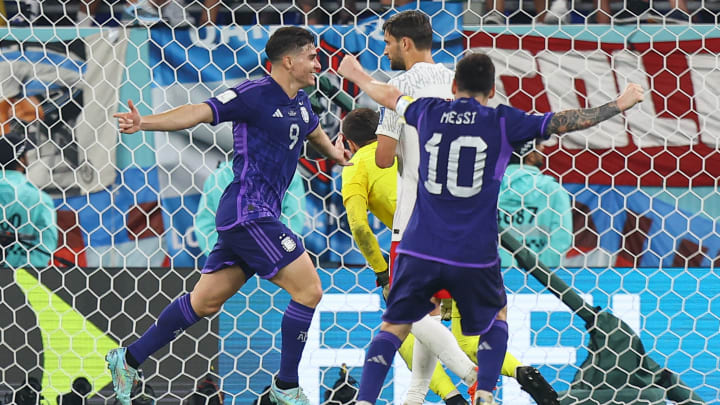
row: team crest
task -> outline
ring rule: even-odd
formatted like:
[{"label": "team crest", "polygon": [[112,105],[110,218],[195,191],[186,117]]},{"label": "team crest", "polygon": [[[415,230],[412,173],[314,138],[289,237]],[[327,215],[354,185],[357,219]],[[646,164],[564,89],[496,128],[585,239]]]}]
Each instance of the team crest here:
[{"label": "team crest", "polygon": [[285,236],[281,241],[281,245],[286,252],[293,252],[296,248],[297,246],[295,241],[289,236]]},{"label": "team crest", "polygon": [[302,118],[305,123],[309,123],[309,115],[308,110],[304,107],[306,106],[301,106],[300,109],[301,114]]}]

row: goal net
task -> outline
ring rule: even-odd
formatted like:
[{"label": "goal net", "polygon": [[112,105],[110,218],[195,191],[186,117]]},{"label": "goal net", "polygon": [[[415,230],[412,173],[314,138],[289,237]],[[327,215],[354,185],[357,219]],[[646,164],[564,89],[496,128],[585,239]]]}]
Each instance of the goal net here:
[{"label": "goal net", "polygon": [[[90,403],[113,403],[112,387],[103,357],[109,349],[133,342],[150,326],[168,303],[194,287],[211,241],[199,222],[198,210],[209,177],[221,190],[223,163],[231,159],[233,145],[230,125],[201,125],[188,131],[120,134],[112,114],[127,110],[126,100],[132,100],[143,114],[158,113],[181,105],[200,102],[240,82],[265,76],[270,68],[263,50],[269,35],[283,24],[304,24],[317,35],[321,71],[311,99],[326,132],[334,138],[344,115],[357,106],[376,106],[334,72],[343,56],[353,53],[376,78],[386,80],[397,74],[383,55],[382,22],[398,11],[420,8],[432,17],[434,61],[452,66],[467,51],[487,52],[496,65],[496,94],[490,105],[503,103],[534,113],[599,106],[617,97],[628,82],[640,83],[647,91],[644,103],[591,129],[552,138],[543,144],[541,169],[527,171],[559,185],[565,206],[537,187],[544,205],[523,205],[517,210],[500,209],[499,221],[590,306],[596,306],[624,321],[639,337],[649,358],[676,375],[707,404],[720,401],[718,284],[715,266],[720,256],[720,194],[716,185],[720,174],[720,40],[715,3],[688,2],[690,16],[659,3],[658,10],[611,4],[612,24],[594,24],[599,12],[588,4],[568,1],[568,11],[551,2],[562,23],[541,24],[530,6],[507,1],[501,24],[492,24],[479,1],[431,1],[389,6],[385,2],[225,1],[208,13],[211,1],[169,2],[159,10],[146,0],[133,4],[105,0],[97,2],[33,1],[6,2],[0,30],[0,123],[4,133],[21,131],[29,140],[27,181],[48,194],[53,204],[12,196],[4,201],[0,227],[6,268],[0,270],[0,402],[34,391],[53,404],[81,376],[91,382]],[[324,403],[343,366],[359,381],[366,347],[379,328],[384,304],[371,269],[352,240],[341,199],[341,169],[306,146],[282,214],[316,262],[325,293],[312,324],[300,368],[300,381],[312,404]],[[230,404],[246,404],[258,399],[279,366],[280,320],[290,297],[269,282],[254,278],[226,303],[221,313],[198,324],[142,364],[145,395],[161,403],[190,403],[199,383],[210,374]],[[558,392],[577,388],[591,344],[586,323],[504,252],[510,338],[508,350],[526,364],[536,366]],[[379,403],[402,403],[411,373],[398,357],[389,375]],[[512,378],[498,382],[498,397],[506,404],[533,403]],[[390,232],[374,217],[368,218],[384,250],[389,249]],[[611,386],[612,382],[603,378],[585,385],[587,399]],[[31,212],[52,212],[52,224],[38,225]],[[11,205],[25,204],[26,217],[9,215]],[[665,404],[673,395],[641,402]],[[619,354],[640,348],[610,347]],[[443,402],[436,394],[429,394],[428,402]],[[553,242],[564,231],[566,243]],[[582,403],[565,398],[563,404]]]}]

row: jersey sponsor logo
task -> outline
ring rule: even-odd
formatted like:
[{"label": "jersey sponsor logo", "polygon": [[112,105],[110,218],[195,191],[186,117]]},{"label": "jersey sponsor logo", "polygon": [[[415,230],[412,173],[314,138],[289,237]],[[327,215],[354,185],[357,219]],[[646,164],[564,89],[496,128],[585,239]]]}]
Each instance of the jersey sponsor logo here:
[{"label": "jersey sponsor logo", "polygon": [[387,366],[388,364],[383,355],[378,355],[368,358],[367,362],[374,362],[382,365]]},{"label": "jersey sponsor logo", "polygon": [[285,236],[281,241],[281,245],[286,252],[292,252],[296,249],[297,245],[295,241],[289,236]]},{"label": "jersey sponsor logo", "polygon": [[237,92],[236,94],[235,90],[230,89],[225,91],[216,97],[217,100],[223,104],[225,104],[234,99],[237,97]]},{"label": "jersey sponsor logo", "polygon": [[309,123],[309,115],[308,110],[304,107],[306,106],[301,106],[300,109],[301,114],[302,118],[305,123]]},{"label": "jersey sponsor logo", "polygon": [[278,118],[282,118],[283,116],[282,112],[281,112],[278,107],[272,115],[274,117]]}]

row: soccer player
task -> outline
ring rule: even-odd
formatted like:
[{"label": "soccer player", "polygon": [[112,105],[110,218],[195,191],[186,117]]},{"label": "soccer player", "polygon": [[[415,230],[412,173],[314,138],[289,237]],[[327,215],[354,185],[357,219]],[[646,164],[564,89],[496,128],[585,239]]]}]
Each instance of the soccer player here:
[{"label": "soccer player", "polygon": [[[396,198],[397,164],[383,170],[375,164],[375,151],[377,147],[377,138],[376,131],[380,114],[367,108],[359,108],[352,111],[342,120],[342,134],[347,141],[353,156],[350,161],[354,165],[343,168],[342,177],[342,189],[343,203],[347,212],[348,222],[354,239],[368,263],[375,273],[378,285],[383,287],[383,294],[386,298],[389,291],[389,279],[388,264],[384,257],[377,240],[368,222],[368,210],[374,214],[383,224],[392,230],[392,221],[396,206]],[[449,405],[463,405],[467,403],[439,362],[435,361],[435,365],[430,382],[430,389],[441,397]],[[410,334],[398,351],[408,366],[412,370],[413,352],[416,338]],[[409,391],[406,403],[422,402],[427,392],[427,383],[424,388],[412,385],[414,389]]]},{"label": "soccer player", "polygon": [[[383,25],[385,44],[384,55],[389,58],[392,70],[401,70],[405,72],[391,79],[390,83],[399,88],[405,94],[416,97],[435,97],[452,98],[451,87],[453,72],[441,64],[434,63],[432,56],[432,27],[428,16],[421,11],[411,10],[392,15]],[[381,108],[381,118],[377,131],[378,139],[376,153],[376,162],[379,167],[386,168],[394,164],[397,149],[398,167],[397,190],[397,207],[393,216],[390,266],[392,270],[396,247],[402,237],[415,201],[414,192],[417,186],[417,176],[415,172],[418,164],[417,137],[413,128],[403,125],[395,112]],[[475,366],[456,343],[451,333],[440,321],[439,310],[435,307],[431,313],[414,323],[412,333],[416,338],[413,353],[411,382],[406,401],[410,405],[423,403],[438,359],[470,386],[474,385],[476,376]],[[437,298],[448,298],[443,291]]]},{"label": "soccer player", "polygon": [[[404,94],[415,97],[440,97],[449,99],[453,97],[451,90],[454,73],[443,65],[434,63],[432,57],[432,27],[428,17],[420,11],[406,11],[392,16],[383,26],[386,45],[384,53],[391,61],[391,68],[406,71],[388,82],[400,89]],[[419,147],[415,128],[405,124],[395,111],[382,109],[381,120],[377,133],[376,164],[383,168],[391,166],[397,153],[398,161],[397,207],[393,219],[390,259],[392,269],[397,247],[402,239],[415,203],[418,178]],[[424,398],[438,357],[450,369],[470,386],[474,384],[476,376],[475,365],[470,359],[475,359],[476,344],[472,351],[466,350],[439,321],[439,317],[435,309],[431,314],[413,325],[413,333],[422,344],[415,345],[412,381],[408,394],[409,399]],[[508,352],[503,365],[502,374],[517,379],[523,389],[542,405],[546,400],[548,405],[557,403],[557,394],[535,367],[525,366]],[[435,295],[437,299],[451,298],[445,290]]]},{"label": "soccer player", "polygon": [[298,366],[305,344],[307,333],[315,308],[322,296],[322,286],[312,261],[293,232],[279,221],[280,203],[292,178],[305,138],[324,155],[342,165],[347,165],[351,153],[342,146],[342,136],[333,144],[319,125],[318,117],[312,112],[307,94],[300,89],[314,83],[316,71],[320,69],[313,34],[299,27],[283,27],[274,32],[267,43],[265,51],[272,64],[272,75],[258,80],[248,80],[202,103],[183,106],[160,114],[141,116],[130,101],[130,112],[116,114],[122,133],[132,133],[142,130],[176,131],[204,123],[233,122],[234,150],[233,169],[235,178],[225,191],[219,203],[216,220],[218,239],[192,292],[173,301],[160,315],[156,323],[139,339],[126,348],[113,349],[106,357],[118,398],[123,405],[130,404],[130,390],[139,365],[150,355],[174,339],[176,335],[202,318],[218,312],[225,301],[235,294],[254,273],[273,282],[292,296],[281,323],[282,342],[280,371],[273,380],[270,395],[275,404],[310,404],[298,383]]},{"label": "soccer player", "polygon": [[410,331],[412,323],[426,315],[433,307],[430,298],[440,289],[446,288],[455,299],[462,317],[463,334],[479,335],[477,389],[473,401],[475,405],[494,404],[493,390],[499,375],[507,344],[508,331],[504,313],[507,301],[498,258],[497,203],[500,184],[513,148],[533,138],[542,138],[590,127],[630,108],[645,97],[639,84],[630,84],[619,98],[600,107],[534,115],[503,105],[496,108],[486,107],[488,99],[494,96],[495,71],[492,61],[486,54],[476,53],[464,57],[457,65],[452,88],[455,100],[432,98],[412,99],[392,85],[376,81],[365,72],[354,56],[345,56],[337,72],[356,84],[374,100],[385,107],[396,110],[405,121],[418,129],[418,142],[421,146],[417,200],[404,236],[398,248],[397,267],[380,331],[373,339],[367,353],[358,395],[358,405],[375,404],[395,352]]}]

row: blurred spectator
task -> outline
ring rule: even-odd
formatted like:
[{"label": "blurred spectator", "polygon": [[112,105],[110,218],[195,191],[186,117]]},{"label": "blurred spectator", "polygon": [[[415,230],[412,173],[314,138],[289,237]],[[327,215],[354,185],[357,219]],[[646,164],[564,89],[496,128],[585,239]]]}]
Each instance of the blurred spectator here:
[{"label": "blurred spectator", "polygon": [[17,8],[17,12],[9,21],[10,25],[19,26],[23,26],[32,24],[41,16],[41,4],[39,0],[15,0]]},{"label": "blurred spectator", "polygon": [[687,3],[687,0],[669,0],[670,12],[665,16],[660,15],[657,11],[652,8],[650,0],[630,0],[623,2],[624,8],[614,17],[611,8],[611,0],[596,0],[596,5],[598,9],[596,16],[597,23],[604,24],[609,24],[612,20],[616,23],[634,23],[638,21],[647,22],[660,22],[664,21],[678,23],[689,23],[691,19]]},{"label": "blurred spectator", "polygon": [[[562,258],[572,245],[573,227],[570,195],[552,176],[544,175],[540,171],[545,159],[542,146],[536,146],[532,140],[514,151],[502,182],[498,203],[498,221],[501,231],[510,232],[514,237],[536,253],[541,261],[551,268],[559,266]],[[500,253],[502,266],[507,267],[515,263],[510,253],[501,248]]]},{"label": "blurred spectator", "polygon": [[[195,235],[202,253],[208,256],[217,241],[217,234],[215,222],[215,216],[220,199],[224,190],[232,181],[234,177],[232,166],[232,162],[222,162],[214,172],[206,179],[195,220]],[[305,221],[304,211],[305,207],[305,189],[302,177],[296,172],[282,202],[282,214],[281,221],[289,227],[295,234],[302,235]]]},{"label": "blurred spectator", "polygon": [[130,25],[138,25],[151,26],[161,22],[165,23],[171,27],[181,27],[191,25],[195,23],[185,9],[185,2],[176,0],[129,0],[124,12],[123,19]]},{"label": "blurred spectator", "polygon": [[77,13],[76,18],[76,23],[78,27],[90,27],[94,25],[98,25],[95,16],[98,8],[102,0],[81,0]]},{"label": "blurred spectator", "polygon": [[26,178],[27,161],[27,152],[32,144],[26,140],[25,131],[13,130],[0,137],[0,227],[5,266],[19,268],[29,264],[39,269],[47,266],[57,246],[58,234],[56,223],[56,214],[53,202],[49,195],[32,185]]},{"label": "blurred spectator", "polygon": [[552,0],[548,9],[548,0],[534,0],[534,3],[536,11],[536,23],[553,24],[561,23],[566,24],[570,22],[570,15],[568,7],[567,0]]}]

